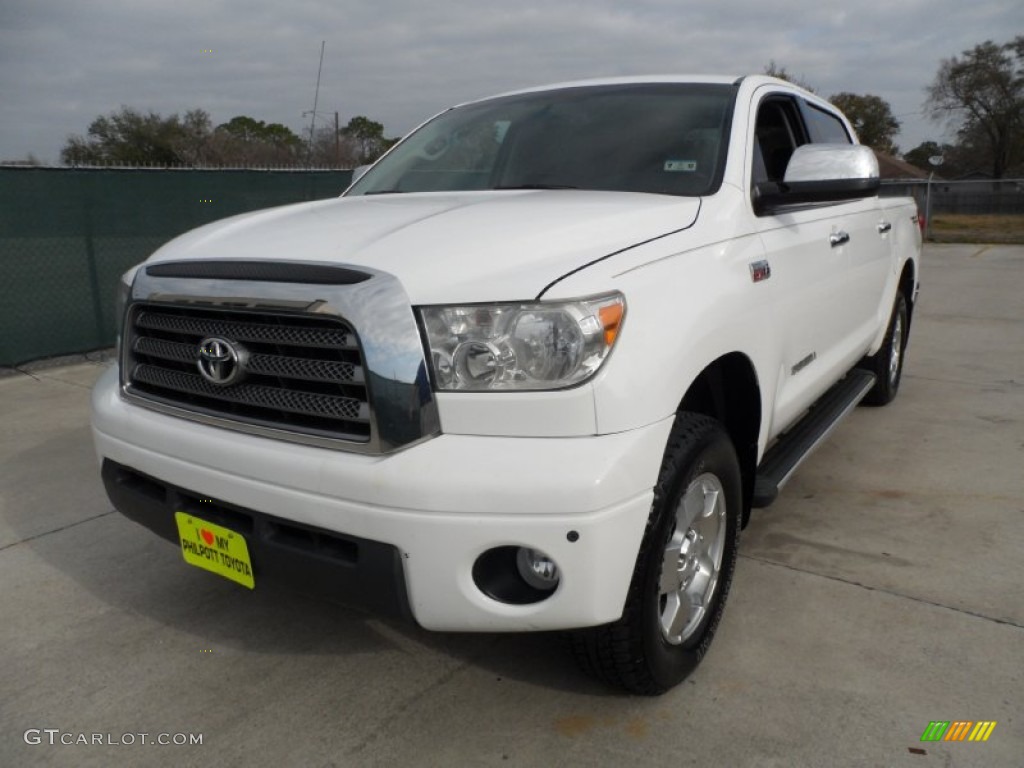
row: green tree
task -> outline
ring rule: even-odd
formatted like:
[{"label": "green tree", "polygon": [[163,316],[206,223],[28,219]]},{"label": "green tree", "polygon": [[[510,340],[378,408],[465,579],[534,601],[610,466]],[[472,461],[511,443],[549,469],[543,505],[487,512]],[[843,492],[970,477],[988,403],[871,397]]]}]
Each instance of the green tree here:
[{"label": "green tree", "polygon": [[843,112],[850,121],[862,143],[884,153],[895,155],[899,150],[892,141],[899,132],[901,123],[894,117],[889,103],[880,97],[872,94],[859,95],[847,92],[841,92],[830,97],[830,101]]},{"label": "green tree", "polygon": [[149,164],[174,165],[183,162],[174,145],[182,138],[182,126],[177,114],[164,118],[154,112],[143,113],[123,105],[119,110],[97,118],[89,125],[86,137],[70,136],[61,152],[62,161],[67,164]]},{"label": "green tree", "polygon": [[219,125],[216,130],[222,131],[235,138],[246,143],[253,144],[263,143],[275,147],[297,150],[302,148],[302,141],[297,135],[281,123],[269,123],[246,116],[236,116],[226,123]]},{"label": "green tree", "polygon": [[302,159],[303,141],[290,129],[279,123],[269,123],[247,116],[236,116],[226,123],[219,125],[214,132],[217,156],[221,164],[244,166],[286,165],[298,163]]},{"label": "green tree", "polygon": [[360,164],[373,162],[398,140],[384,137],[383,124],[363,116],[357,116],[352,118],[346,126],[341,129],[341,135],[356,142],[358,160]]},{"label": "green tree", "polygon": [[219,164],[245,167],[279,165],[294,165],[302,161],[304,145],[302,139],[281,123],[268,123],[242,114],[215,128],[213,136],[216,156]]},{"label": "green tree", "polygon": [[932,167],[929,159],[934,156],[945,156],[945,150],[943,146],[932,140],[927,140],[916,147],[903,154],[903,159],[915,166],[924,170],[930,170]]},{"label": "green tree", "polygon": [[226,123],[217,126],[217,131],[223,132],[240,141],[247,142],[255,142],[261,139],[265,125],[263,121],[258,121],[250,116],[236,116]]},{"label": "green tree", "polygon": [[[305,142],[288,127],[280,123],[270,123],[245,115],[239,115],[213,128],[209,114],[200,109],[190,110],[181,118],[176,114],[165,118],[154,112],[143,113],[122,105],[120,110],[96,118],[90,125],[86,136],[70,136],[61,152],[62,162],[73,165],[202,165],[246,167],[289,166],[304,164],[309,160]],[[317,134],[315,153],[320,164],[347,167],[373,161],[396,141],[384,137],[382,124],[363,116],[355,118],[335,137],[333,127]]]},{"label": "green tree", "polygon": [[[957,145],[941,144],[935,141],[929,140],[903,154],[903,159],[915,166],[927,172],[933,172],[945,178],[952,179],[969,172],[971,168],[964,166],[965,157],[963,149]],[[931,165],[930,158],[936,156],[943,157],[942,165],[938,166]]]},{"label": "green tree", "polygon": [[988,40],[963,53],[942,61],[933,83],[927,89],[926,107],[934,120],[948,123],[958,128],[958,142],[967,146],[974,144],[981,153],[979,160],[986,160],[994,178],[1002,178],[1008,169],[1024,158],[1024,35],[1020,35],[1002,46]]}]

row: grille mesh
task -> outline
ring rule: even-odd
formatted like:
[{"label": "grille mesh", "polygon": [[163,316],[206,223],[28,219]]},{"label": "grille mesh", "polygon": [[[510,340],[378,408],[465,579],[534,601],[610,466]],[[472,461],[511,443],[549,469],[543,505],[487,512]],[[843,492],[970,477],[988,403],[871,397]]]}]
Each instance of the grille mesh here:
[{"label": "grille mesh", "polygon": [[133,372],[133,379],[138,382],[192,395],[201,395],[219,400],[266,408],[271,408],[294,413],[338,419],[367,421],[366,404],[351,398],[323,395],[316,395],[285,389],[244,384],[222,387],[209,383],[199,375],[179,372],[148,365],[137,365]]},{"label": "grille mesh", "polygon": [[[363,383],[362,367],[346,362],[292,357],[264,354],[251,354],[246,367],[249,373],[294,378],[312,381]],[[133,345],[134,351],[145,356],[180,362],[197,363],[199,356],[199,345],[175,342],[145,337],[137,337]]]},{"label": "grille mesh", "polygon": [[174,332],[193,335],[203,338],[209,336],[223,336],[239,341],[263,342],[284,344],[305,347],[319,347],[356,349],[355,340],[349,332],[341,329],[266,324],[257,322],[247,323],[237,321],[148,311],[142,311],[136,319],[136,326],[142,329]]},{"label": "grille mesh", "polygon": [[[364,442],[369,440],[372,426],[363,362],[354,330],[339,319],[307,315],[203,308],[142,305],[134,307],[125,334],[127,385],[130,393],[217,418],[298,432]],[[201,341],[210,337],[224,338],[243,354],[245,374],[235,383],[225,386],[206,380],[198,368]]]}]

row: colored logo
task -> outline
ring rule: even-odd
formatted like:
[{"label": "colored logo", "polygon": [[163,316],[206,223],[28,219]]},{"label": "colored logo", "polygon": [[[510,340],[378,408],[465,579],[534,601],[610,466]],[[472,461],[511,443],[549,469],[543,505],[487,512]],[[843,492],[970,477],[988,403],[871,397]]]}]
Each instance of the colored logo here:
[{"label": "colored logo", "polygon": [[771,270],[769,262],[765,260],[760,260],[750,264],[749,266],[753,282],[757,283],[765,280],[771,277]]},{"label": "colored logo", "polygon": [[923,732],[920,741],[925,742],[952,741],[973,741],[982,742],[988,740],[997,724],[997,721],[931,721]]}]

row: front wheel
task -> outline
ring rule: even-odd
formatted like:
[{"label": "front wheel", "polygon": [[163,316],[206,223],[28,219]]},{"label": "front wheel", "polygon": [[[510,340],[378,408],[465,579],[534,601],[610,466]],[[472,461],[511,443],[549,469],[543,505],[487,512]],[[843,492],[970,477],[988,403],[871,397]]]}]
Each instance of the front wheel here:
[{"label": "front wheel", "polygon": [[615,623],[574,633],[570,638],[574,653],[586,671],[611,684],[637,694],[658,695],[678,684],[697,666],[710,645],[722,614],[735,568],[742,509],[742,486],[739,465],[731,440],[718,421],[699,414],[683,413],[677,415],[655,491],[654,501],[621,619]]},{"label": "front wheel", "polygon": [[873,372],[877,378],[875,384],[862,401],[865,405],[884,406],[891,402],[897,395],[901,381],[908,331],[908,312],[906,300],[902,292],[897,292],[892,313],[883,345],[875,355],[864,358],[859,367]]}]

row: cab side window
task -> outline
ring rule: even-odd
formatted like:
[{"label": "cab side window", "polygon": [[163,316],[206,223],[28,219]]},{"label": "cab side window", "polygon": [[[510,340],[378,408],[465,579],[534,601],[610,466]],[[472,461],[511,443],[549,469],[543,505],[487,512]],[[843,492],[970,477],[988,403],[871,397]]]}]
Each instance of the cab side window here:
[{"label": "cab side window", "polygon": [[752,179],[754,184],[765,182],[781,182],[790,158],[797,146],[808,143],[808,137],[795,104],[791,99],[783,97],[765,99],[761,104],[758,110],[755,126],[754,166]]}]

